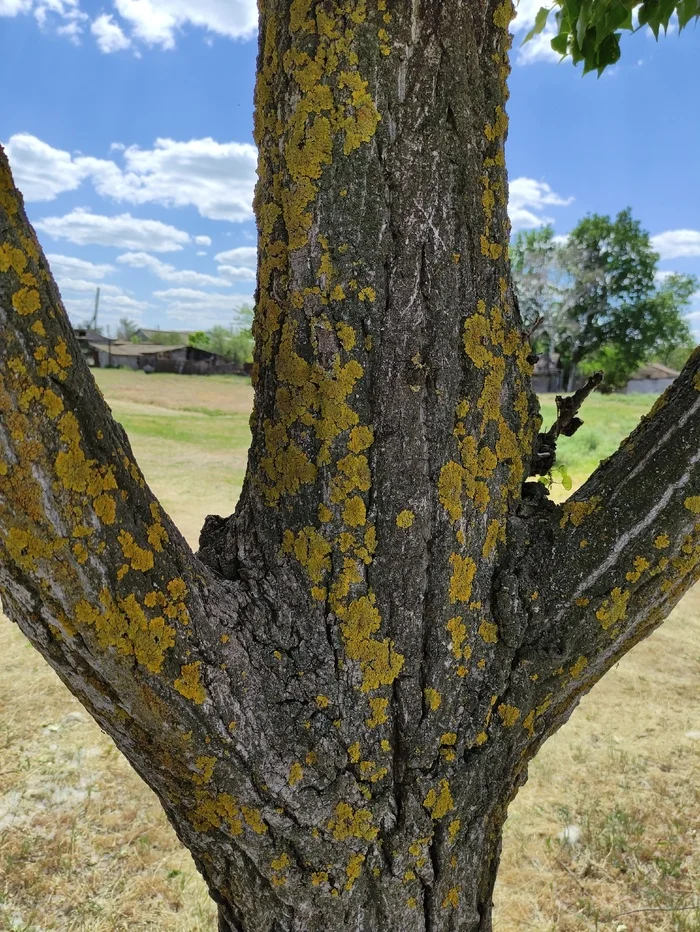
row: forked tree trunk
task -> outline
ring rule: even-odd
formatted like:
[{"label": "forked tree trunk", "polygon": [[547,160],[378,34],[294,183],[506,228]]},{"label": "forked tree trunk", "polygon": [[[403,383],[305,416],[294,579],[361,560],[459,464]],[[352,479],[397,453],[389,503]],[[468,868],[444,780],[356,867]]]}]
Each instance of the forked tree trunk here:
[{"label": "forked tree trunk", "polygon": [[507,806],[526,776],[527,762],[607,668],[665,617],[700,571],[700,357],[696,354],[652,416],[563,508],[548,503],[542,485],[524,481],[538,470],[540,418],[529,380],[532,359],[513,301],[509,272],[504,153],[509,1],[265,0],[261,15],[255,133],[261,150],[256,206],[260,235],[253,440],[244,491],[234,517],[207,519],[196,558],[158,506],[89,376],[4,161],[0,167],[0,584],[5,608],[156,792],[219,904],[221,932],[487,932],[491,927],[491,898]]}]

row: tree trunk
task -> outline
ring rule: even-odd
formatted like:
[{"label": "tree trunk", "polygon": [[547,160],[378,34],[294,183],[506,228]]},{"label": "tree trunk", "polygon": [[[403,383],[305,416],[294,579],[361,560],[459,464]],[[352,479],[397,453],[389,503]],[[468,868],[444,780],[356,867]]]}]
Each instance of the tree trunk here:
[{"label": "tree trunk", "polygon": [[270,0],[262,5],[256,110],[260,179],[256,195],[260,253],[256,315],[256,395],[248,473],[235,516],[208,519],[195,557],[153,497],[89,375],[6,166],[0,163],[0,589],[7,610],[157,794],[220,907],[220,930],[246,932],[355,930],[393,932],[487,932],[506,807],[526,777],[527,762],[607,668],[663,619],[700,571],[697,515],[700,510],[700,356],[695,355],[676,386],[632,438],[564,508],[552,506],[539,483],[528,483],[540,420],[529,382],[531,355],[514,303],[509,275],[504,150],[511,3]]}]

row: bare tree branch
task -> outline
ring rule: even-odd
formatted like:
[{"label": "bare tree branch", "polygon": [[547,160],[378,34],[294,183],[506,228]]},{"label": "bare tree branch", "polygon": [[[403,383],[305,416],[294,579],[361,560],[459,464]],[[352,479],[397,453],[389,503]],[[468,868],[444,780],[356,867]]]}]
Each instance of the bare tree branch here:
[{"label": "bare tree branch", "polygon": [[556,458],[557,441],[561,435],[570,437],[583,425],[583,421],[577,416],[580,409],[584,402],[590,394],[603,381],[603,372],[596,372],[573,395],[566,397],[556,395],[557,417],[554,423],[547,432],[538,435],[537,441],[530,468],[530,475],[546,475],[554,466]]},{"label": "bare tree branch", "polygon": [[618,659],[666,618],[678,600],[700,576],[700,347],[678,378],[621,446],[563,506],[535,503],[527,527],[531,545],[519,568],[522,588],[537,587],[538,597],[530,609],[530,620],[519,657],[520,665],[537,667],[537,684],[531,703],[548,703],[539,718],[538,728],[544,734],[566,719],[582,694]]},{"label": "bare tree branch", "polygon": [[122,427],[114,421],[82,357],[48,266],[25,215],[21,199],[12,182],[6,157],[0,148],[0,589],[3,607],[135,765],[148,765],[165,773],[171,744],[185,730],[202,730],[203,710],[208,707],[218,664],[206,637],[210,588],[219,586],[207,574],[146,484]]}]

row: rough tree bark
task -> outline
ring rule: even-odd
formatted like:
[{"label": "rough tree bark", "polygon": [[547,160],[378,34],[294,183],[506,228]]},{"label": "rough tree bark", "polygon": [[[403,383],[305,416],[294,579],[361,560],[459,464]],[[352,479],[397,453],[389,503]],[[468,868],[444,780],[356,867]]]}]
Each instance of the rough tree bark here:
[{"label": "rough tree bark", "polygon": [[507,805],[526,778],[527,763],[605,671],[664,618],[700,573],[700,355],[695,354],[676,383],[626,442],[562,508],[550,503],[532,475],[540,420],[529,382],[531,357],[509,284],[505,157],[509,1],[269,0],[262,5],[255,121],[261,168],[256,200],[260,239],[253,439],[245,485],[235,516],[208,519],[194,556],[146,485],[125,438],[89,375],[3,155],[0,164],[0,587],[5,609],[155,791],[219,904],[220,932],[483,931],[491,929],[491,899]]}]

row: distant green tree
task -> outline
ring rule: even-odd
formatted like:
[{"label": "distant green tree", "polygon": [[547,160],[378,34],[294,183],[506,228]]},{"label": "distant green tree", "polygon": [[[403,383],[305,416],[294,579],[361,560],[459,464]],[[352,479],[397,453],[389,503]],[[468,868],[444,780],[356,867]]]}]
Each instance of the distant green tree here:
[{"label": "distant green tree", "polygon": [[679,372],[687,362],[690,356],[695,349],[695,344],[691,342],[687,344],[678,346],[666,352],[659,353],[654,360]]},{"label": "distant green tree", "polygon": [[579,375],[588,377],[601,370],[605,378],[599,387],[600,392],[607,393],[624,387],[630,378],[632,371],[624,355],[618,346],[611,344],[606,344],[580,363],[577,371]]},{"label": "distant green tree", "polygon": [[535,230],[522,231],[517,234],[510,246],[511,270],[523,321],[527,329],[533,331],[533,343],[537,351],[544,354],[551,354],[567,335],[571,333],[574,326],[566,313],[567,297],[569,293],[562,253],[562,243],[556,239],[553,226],[548,225]]},{"label": "distant green tree", "polygon": [[236,317],[228,327],[221,325],[215,326],[206,332],[200,331],[190,335],[190,344],[217,354],[221,356],[229,362],[237,364],[241,367],[246,363],[252,362],[254,339],[252,333],[252,309],[246,305],[237,310]]},{"label": "distant green tree", "polygon": [[206,348],[222,356],[228,361],[242,366],[252,360],[253,340],[252,335],[249,330],[237,330],[232,327],[217,326],[208,331],[208,342]]},{"label": "distant green tree", "polygon": [[181,331],[164,331],[159,332],[157,340],[153,341],[163,345],[172,346],[186,344],[188,340]]},{"label": "distant green tree", "polygon": [[596,214],[585,217],[571,232],[561,254],[569,284],[566,315],[575,326],[563,338],[558,347],[566,367],[570,389],[573,385],[577,367],[586,359],[594,358],[606,349],[601,359],[615,360],[609,371],[618,380],[629,374],[662,347],[666,349],[690,342],[690,333],[682,313],[694,288],[693,280],[676,274],[657,286],[656,275],[659,256],[652,248],[649,235],[632,216],[630,209],[625,209],[614,219]]},{"label": "distant green tree", "polygon": [[[648,357],[676,369],[681,369],[696,346],[685,320],[683,320],[680,328],[671,326],[668,332],[664,332],[654,349]],[[693,295],[699,291],[700,282],[696,276],[674,273],[663,280],[657,291],[657,299],[662,306],[666,305],[666,312],[669,322],[674,320],[674,310],[684,314],[690,306]]]},{"label": "distant green tree", "polygon": [[511,246],[511,260],[515,287],[526,327],[537,327],[534,336],[535,349],[542,354],[559,353],[569,388],[573,387],[577,373],[586,374],[602,368],[608,388],[621,387],[641,363],[670,353],[691,343],[691,335],[683,315],[698,284],[695,277],[675,274],[657,283],[658,254],[652,249],[649,235],[632,216],[630,209],[621,212],[614,221],[609,216],[591,215],[580,221],[564,242],[557,242],[551,227],[518,234]]},{"label": "distant green tree", "polygon": [[117,331],[117,339],[122,340],[131,341],[135,335],[139,328],[137,323],[126,316],[122,316],[119,321]]}]

